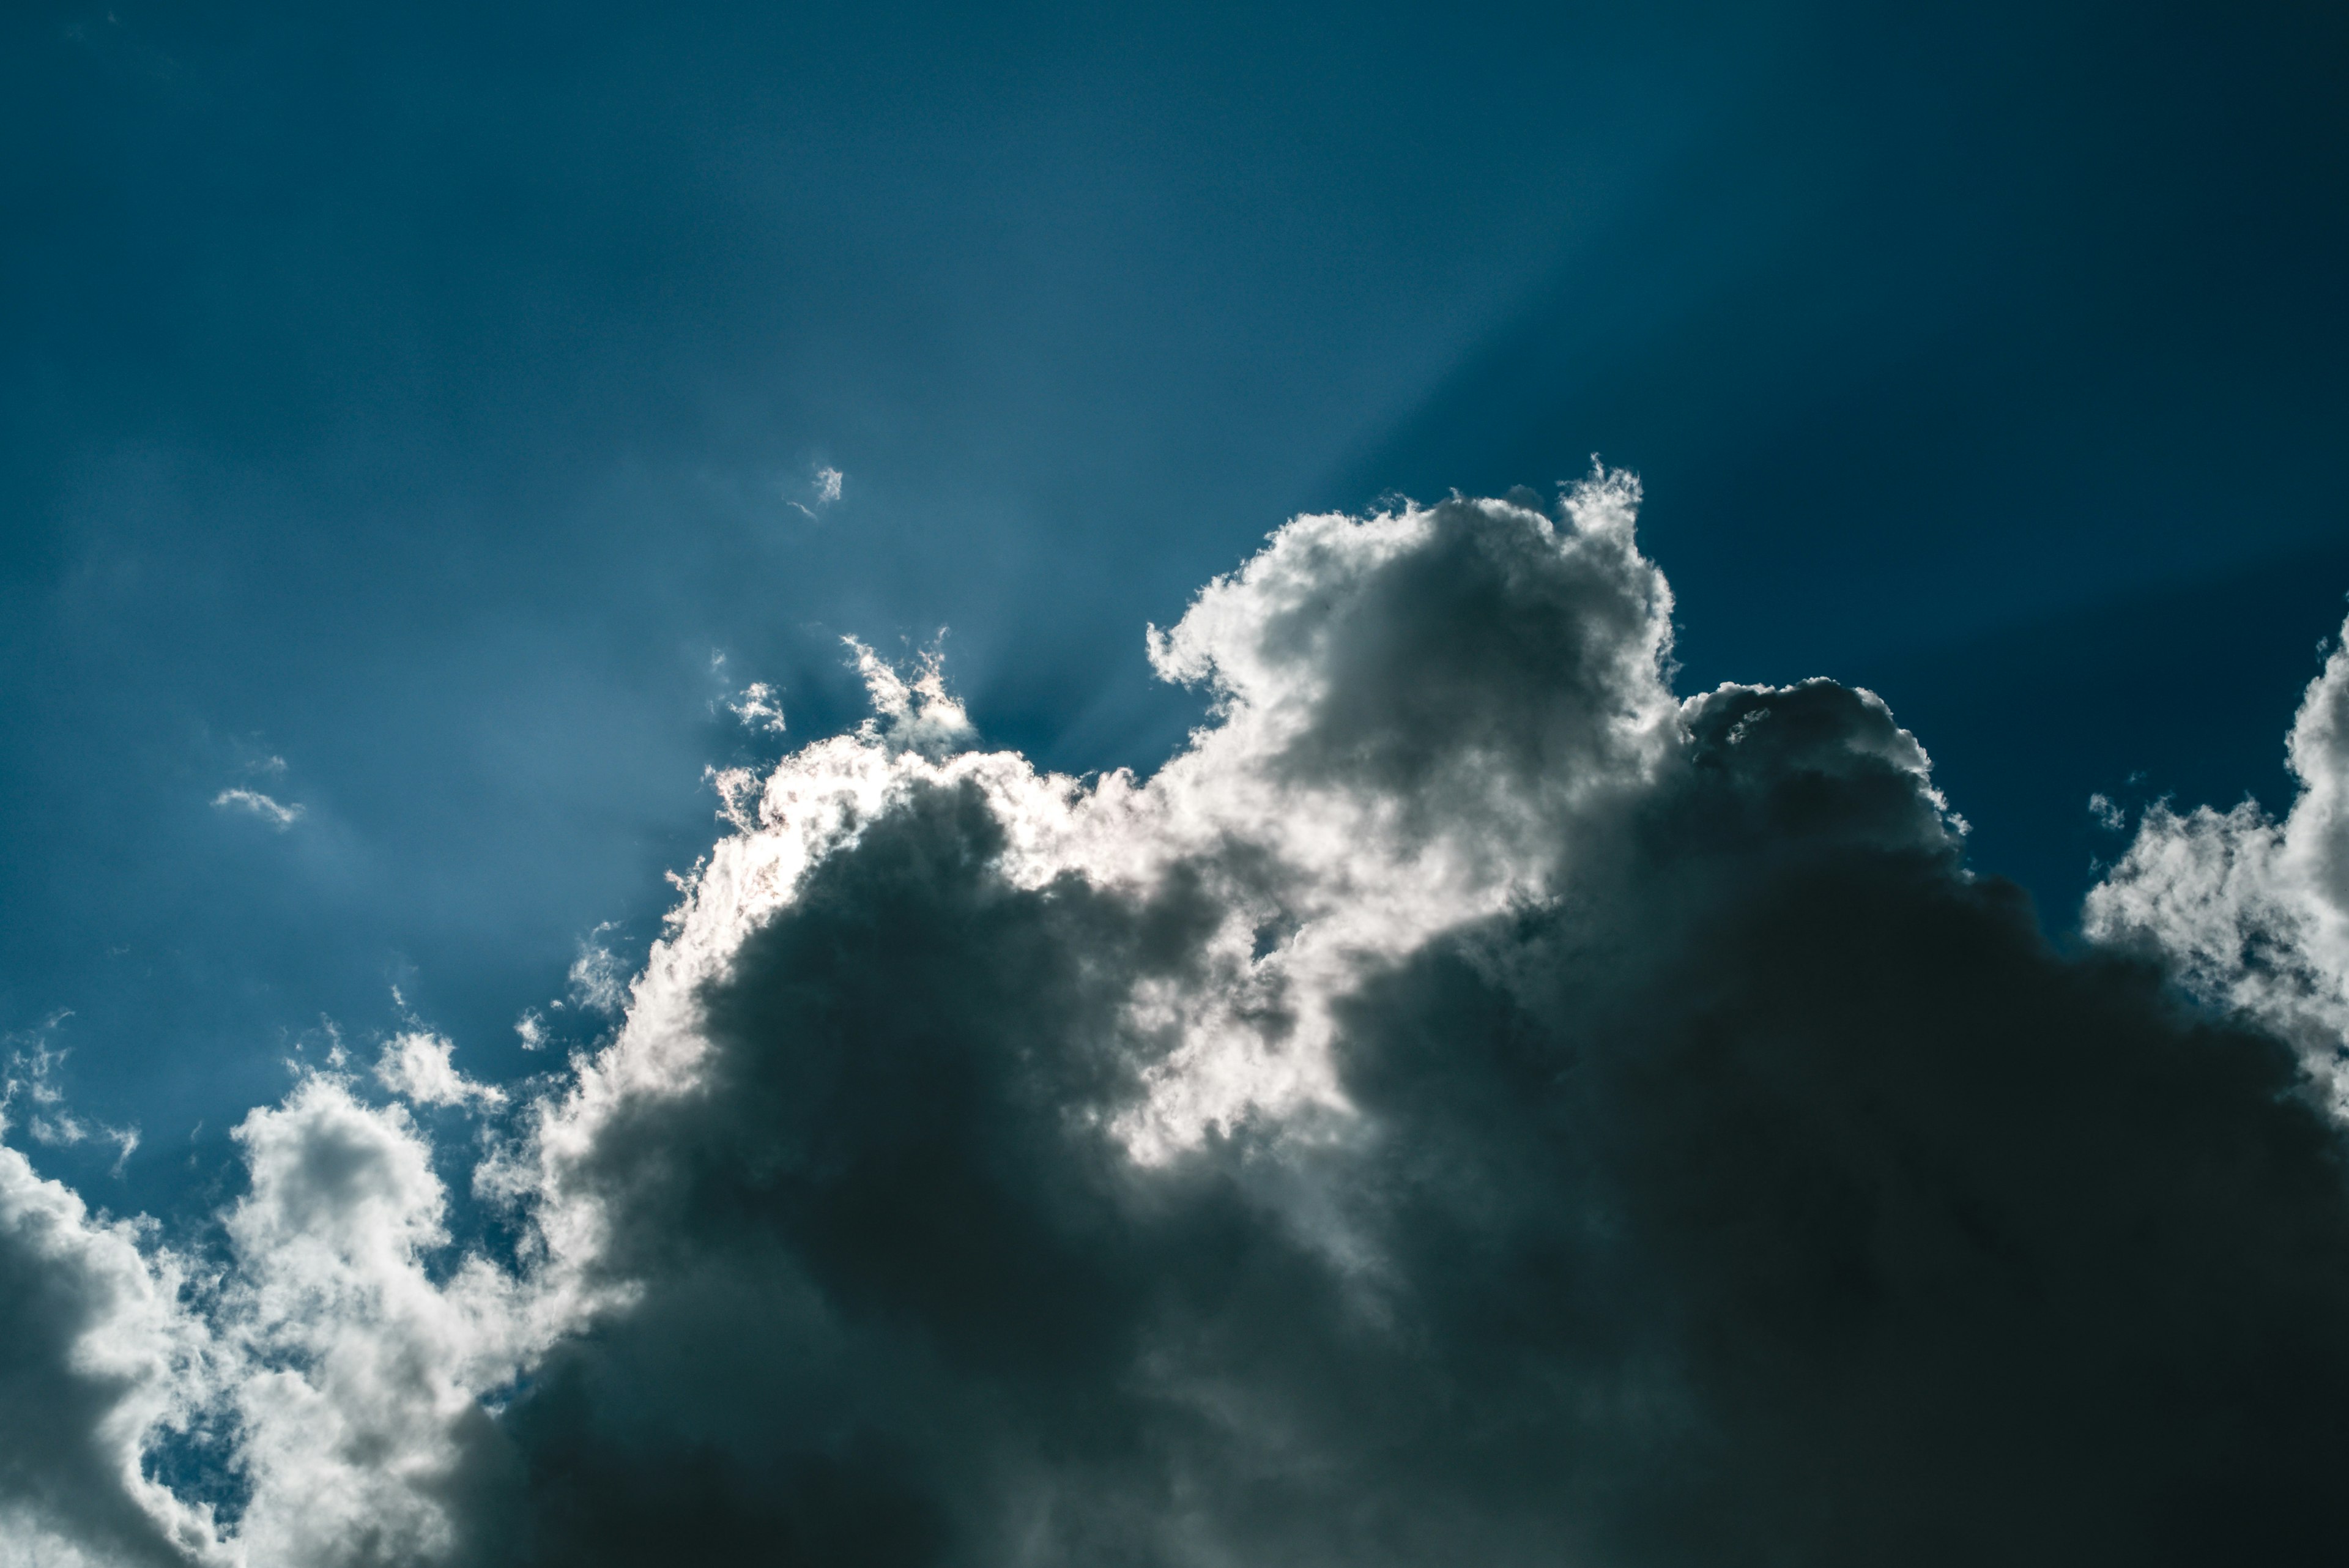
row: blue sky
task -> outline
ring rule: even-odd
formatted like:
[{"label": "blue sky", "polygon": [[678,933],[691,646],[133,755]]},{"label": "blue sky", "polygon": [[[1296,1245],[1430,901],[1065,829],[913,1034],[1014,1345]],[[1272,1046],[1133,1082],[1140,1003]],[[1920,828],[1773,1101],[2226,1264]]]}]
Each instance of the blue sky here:
[{"label": "blue sky", "polygon": [[[1745,6],[1131,9],[139,6],[10,11],[0,485],[5,680],[0,1026],[62,1046],[75,1103],[147,1140],[121,1179],[160,1204],[243,1107],[280,1093],[293,1046],[429,1021],[492,1077],[531,1070],[512,1021],[561,995],[584,940],[635,960],[716,825],[705,772],[783,750],[718,705],[754,680],[772,685],[796,744],[854,722],[864,702],[839,638],[900,651],[935,638],[981,733],[1067,770],[1155,763],[1201,712],[1201,697],[1152,681],[1142,639],[1291,514],[1573,480],[1596,454],[1644,478],[1643,540],[1678,594],[1682,689],[1826,674],[1878,690],[1930,749],[1983,869],[2018,877],[2064,929],[2101,854],[2085,797],[2284,800],[2280,739],[2349,583],[2335,448],[2343,414],[2341,27],[2319,8]],[[303,809],[285,828],[218,799],[241,788]]]}]

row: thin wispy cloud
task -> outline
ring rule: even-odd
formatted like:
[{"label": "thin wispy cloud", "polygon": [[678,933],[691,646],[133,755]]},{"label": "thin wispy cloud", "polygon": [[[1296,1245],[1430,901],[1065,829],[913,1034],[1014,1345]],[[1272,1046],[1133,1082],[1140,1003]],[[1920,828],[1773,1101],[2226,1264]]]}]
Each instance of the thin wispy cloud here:
[{"label": "thin wispy cloud", "polygon": [[235,787],[221,791],[210,802],[215,809],[252,815],[281,833],[290,827],[305,815],[305,806],[299,803],[281,803],[265,794],[250,788]]},{"label": "thin wispy cloud", "polygon": [[841,470],[828,465],[818,465],[807,487],[812,501],[805,502],[787,494],[787,503],[812,519],[817,516],[819,511],[837,504],[842,500],[844,475]]},{"label": "thin wispy cloud", "polygon": [[622,960],[604,940],[613,928],[605,924],[580,942],[577,954],[567,972],[570,1000],[575,1007],[616,1016],[625,1008],[629,974]]},{"label": "thin wispy cloud", "polygon": [[62,1010],[45,1020],[36,1029],[5,1036],[8,1054],[0,1071],[0,1138],[17,1126],[38,1145],[52,1147],[69,1147],[93,1141],[113,1146],[118,1152],[111,1171],[118,1176],[140,1143],[140,1129],[89,1119],[70,1108],[62,1081],[62,1070],[69,1051],[54,1044],[55,1035],[71,1013]]},{"label": "thin wispy cloud", "polygon": [[722,704],[744,727],[761,732],[779,734],[786,732],[785,717],[773,688],[766,682],[752,682],[737,694],[724,700]]}]

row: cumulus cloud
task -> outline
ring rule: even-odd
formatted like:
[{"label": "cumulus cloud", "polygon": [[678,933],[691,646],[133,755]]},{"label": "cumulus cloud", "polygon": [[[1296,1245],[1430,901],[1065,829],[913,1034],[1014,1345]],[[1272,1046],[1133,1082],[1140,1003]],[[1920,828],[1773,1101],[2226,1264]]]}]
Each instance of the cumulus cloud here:
[{"label": "cumulus cloud", "polygon": [[209,1561],[215,1555],[210,1509],[183,1501],[148,1472],[144,1459],[162,1439],[186,1430],[205,1379],[202,1326],[179,1308],[179,1262],[131,1225],[92,1217],[79,1198],[57,1182],[39,1178],[21,1153],[0,1147],[0,1407],[9,1414],[0,1425],[0,1555],[27,1563],[163,1564]]},{"label": "cumulus cloud", "polygon": [[2287,760],[2300,788],[2287,816],[2277,822],[2250,798],[2224,812],[2204,805],[2181,814],[2164,801],[2147,809],[2127,853],[2086,902],[2086,928],[2108,943],[2137,945],[2160,955],[2205,1000],[2234,1009],[2296,1043],[2310,1071],[2328,1086],[2337,1113],[2349,1109],[2349,647],[2336,647],[2304,694],[2287,743]]},{"label": "cumulus cloud", "polygon": [[[78,1393],[36,1469],[0,1470],[9,1503],[89,1552],[283,1563],[2322,1563],[2344,1544],[2331,1494],[2349,1449],[2349,1205],[2321,1081],[2339,858],[2340,661],[2313,691],[2292,743],[2306,790],[2290,819],[2153,817],[2090,913],[2102,945],[2069,957],[2044,940],[2019,889],[1973,874],[1924,750],[1874,694],[1826,682],[1672,692],[1670,589],[1635,544],[1636,484],[1598,473],[1550,512],[1495,500],[1295,519],[1147,645],[1157,670],[1210,693],[1212,717],[1156,774],[1077,781],[980,749],[934,654],[902,670],[856,644],[874,719],[720,786],[734,828],[697,867],[641,971],[574,974],[619,1020],[471,1171],[502,1241],[455,1246],[439,1156],[406,1111],[320,1074],[238,1130],[251,1178],[201,1291],[171,1293],[155,1248],[44,1188],[56,1227],[115,1271],[12,1353],[64,1380],[74,1334],[128,1312],[152,1343],[134,1376]],[[139,1464],[210,1418],[243,1489],[210,1513]],[[388,1046],[378,1080],[417,1105],[478,1097],[435,1035]]]},{"label": "cumulus cloud", "polygon": [[544,1274],[522,1279],[477,1253],[447,1258],[446,1195],[427,1146],[400,1107],[369,1108],[339,1079],[314,1075],[280,1106],[254,1111],[235,1132],[251,1172],[250,1191],[225,1217],[233,1260],[215,1312],[229,1376],[224,1397],[237,1428],[236,1468],[251,1490],[230,1544],[250,1564],[371,1565],[445,1560],[461,1547],[466,1510],[498,1484],[503,1448],[481,1400],[509,1382],[566,1321]]}]

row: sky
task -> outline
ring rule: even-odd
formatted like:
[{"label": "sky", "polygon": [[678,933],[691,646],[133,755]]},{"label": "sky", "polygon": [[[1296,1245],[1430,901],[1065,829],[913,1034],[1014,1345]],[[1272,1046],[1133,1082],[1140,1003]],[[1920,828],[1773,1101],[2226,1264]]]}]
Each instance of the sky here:
[{"label": "sky", "polygon": [[[2349,582],[2343,494],[2349,25],[2320,5],[1026,7],[22,5],[0,17],[0,1246],[26,1349],[0,1386],[82,1414],[87,1464],[0,1495],[0,1544],[30,1561],[588,1561],[587,1507],[614,1561],[656,1561],[680,1541],[783,1561],[1335,1560],[1740,1561],[1702,1517],[1803,1561],[1980,1560],[1939,1509],[1963,1485],[2052,1552],[2093,1518],[2184,1496],[2166,1547],[2254,1502],[2276,1521],[2265,1561],[2331,1560],[2289,1498],[2339,1423],[2281,1393],[2256,1453],[2221,1462],[2220,1394],[2164,1407],[2169,1460],[2122,1442],[2131,1372],[2205,1355],[2221,1390],[2336,1384],[2347,1220],[2320,1194],[2342,983],[2336,648]],[[2265,1281],[2226,1326],[2180,1294],[2127,1347],[2085,1348],[2000,1295],[1999,1270],[2097,1250],[2125,1218],[2083,1162],[2036,1155],[2059,1123],[2168,1206],[2152,1261]],[[2053,1385],[2074,1392],[2046,1431],[2119,1456],[2062,1498],[1992,1428]],[[359,1341],[411,1335],[432,1371],[409,1406],[357,1404]],[[1735,1115],[1733,1083],[1838,1132],[1833,1173]],[[2153,1288],[2116,1262],[2036,1278],[2051,1321]],[[1832,977],[1866,971],[1885,1015],[1942,1019],[1878,1062]],[[1707,1219],[1748,1179],[1795,1262]],[[1316,1392],[1314,1336],[1383,1396],[1375,1410]],[[1867,1368],[1786,1326],[1817,1312],[1884,1349]],[[1016,1327],[1066,1277],[1065,1359]],[[719,1408],[737,1385],[805,1415],[760,1428]],[[1668,1159],[1713,1140],[1754,1153],[1744,1178]],[[1720,1039],[1808,1041],[1756,1066]],[[901,1158],[908,1096],[936,1159]],[[1574,1421],[1512,1390],[1578,1388]],[[1506,1303],[1570,1274],[1549,1317]],[[721,1373],[677,1345],[742,1345]],[[1447,1398],[1493,1417],[1433,1432]]]}]

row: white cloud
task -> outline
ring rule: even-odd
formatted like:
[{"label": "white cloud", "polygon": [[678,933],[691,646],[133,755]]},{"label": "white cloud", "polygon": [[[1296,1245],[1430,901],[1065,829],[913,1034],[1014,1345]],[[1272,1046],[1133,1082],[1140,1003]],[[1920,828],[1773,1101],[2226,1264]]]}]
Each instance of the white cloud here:
[{"label": "white cloud", "polygon": [[571,999],[578,1006],[610,1015],[618,1015],[627,1001],[627,973],[618,955],[602,944],[602,937],[612,928],[607,922],[580,943],[579,952],[567,972]]},{"label": "white cloud", "polygon": [[305,808],[299,803],[283,804],[258,791],[241,787],[223,790],[213,797],[211,803],[215,809],[240,811],[256,817],[278,831],[285,831],[303,816]]},{"label": "white cloud", "polygon": [[239,1460],[254,1490],[233,1544],[247,1563],[310,1567],[442,1560],[456,1543],[448,1495],[481,1438],[480,1400],[506,1383],[574,1316],[568,1303],[475,1255],[427,1267],[446,1248],[445,1194],[426,1144],[398,1106],[370,1110],[333,1077],[312,1076],[279,1107],[254,1111],[235,1132],[251,1168],[251,1190],[226,1217],[236,1267],[223,1286],[217,1316],[233,1373],[227,1393],[240,1429]]},{"label": "white cloud", "polygon": [[374,1070],[375,1077],[388,1089],[416,1104],[439,1106],[477,1103],[492,1106],[502,1105],[507,1097],[502,1089],[464,1077],[452,1064],[453,1041],[424,1031],[410,1031],[398,1034],[386,1044]]},{"label": "white cloud", "polygon": [[20,1152],[0,1147],[0,1386],[10,1404],[0,1434],[0,1556],[12,1561],[100,1563],[227,1563],[216,1545],[209,1509],[183,1501],[148,1472],[143,1457],[161,1438],[191,1428],[212,1386],[207,1325],[181,1304],[189,1283],[180,1260],[138,1225],[95,1217],[64,1185],[39,1178]]},{"label": "white cloud", "polygon": [[2207,1000],[2240,1010],[2296,1042],[2311,1071],[2330,1085],[2336,1112],[2349,1114],[2349,645],[2336,648],[2304,694],[2288,741],[2288,763],[2300,785],[2294,803],[2280,823],[2250,798],[2223,812],[2203,805],[2181,814],[2164,801],[2147,809],[2128,851],[2087,899],[2085,925],[2091,935],[2104,941],[2137,944],[2160,953],[2187,984]]},{"label": "white cloud", "polygon": [[864,742],[935,757],[968,743],[976,733],[962,705],[947,692],[941,652],[935,647],[915,656],[912,680],[856,638],[842,639],[851,651],[874,711],[858,732]]},{"label": "white cloud", "polygon": [[808,483],[812,504],[786,495],[787,504],[812,519],[823,510],[841,502],[845,476],[840,469],[821,463],[814,470],[812,479]]},{"label": "white cloud", "polygon": [[36,1031],[6,1037],[19,1047],[12,1052],[0,1079],[0,1137],[14,1125],[11,1113],[16,1113],[28,1135],[39,1145],[65,1147],[93,1140],[113,1144],[119,1151],[112,1169],[119,1175],[141,1141],[137,1127],[118,1127],[84,1118],[68,1108],[57,1074],[69,1052],[50,1044],[53,1033],[70,1013],[63,1011],[49,1017]]},{"label": "white cloud", "polygon": [[766,682],[753,682],[733,697],[726,700],[724,705],[746,728],[781,735],[786,729],[784,714],[772,687]]}]

